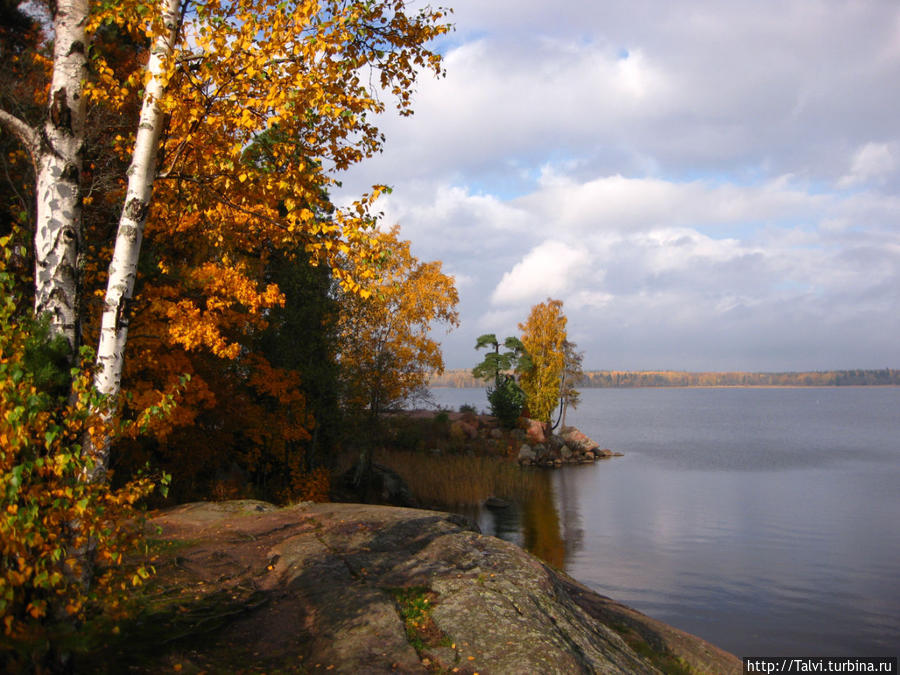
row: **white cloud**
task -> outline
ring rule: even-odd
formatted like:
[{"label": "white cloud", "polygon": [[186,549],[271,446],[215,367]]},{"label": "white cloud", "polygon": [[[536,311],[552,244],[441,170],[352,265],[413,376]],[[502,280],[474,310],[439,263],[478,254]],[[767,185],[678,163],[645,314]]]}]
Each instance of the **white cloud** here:
[{"label": "white cloud", "polygon": [[761,0],[727,3],[618,0],[594,4],[565,0],[551,5],[536,0],[455,0],[457,31],[445,42],[447,79],[419,82],[415,116],[403,120],[385,117],[386,151],[346,178],[351,192],[384,180],[396,188],[382,203],[388,223],[400,222],[420,259],[440,258],[465,282],[461,302],[462,328],[445,342],[448,365],[471,366],[474,337],[484,331],[513,334],[530,304],[551,295],[565,300],[572,332],[580,336],[589,366],[763,368],[900,366],[900,314],[900,131],[895,118],[900,105],[900,4]]},{"label": "white cloud", "polygon": [[445,270],[446,273],[453,278],[455,287],[459,290],[471,286],[475,283],[475,278],[469,275],[452,271],[453,270]]},{"label": "white cloud", "polygon": [[895,171],[897,167],[897,161],[889,144],[883,143],[874,143],[870,142],[861,147],[854,155],[849,172],[838,181],[838,187],[845,188],[868,182],[883,183],[886,179],[887,175]]},{"label": "white cloud", "polygon": [[801,217],[828,208],[834,201],[828,196],[811,194],[781,176],[761,185],[743,186],[697,180],[684,182],[654,178],[629,178],[619,175],[600,177],[581,182],[545,169],[540,181],[540,189],[514,201],[514,205],[528,213],[539,214],[554,225],[575,232],[598,230],[643,230],[666,226],[721,226]]},{"label": "white cloud", "polygon": [[496,304],[510,304],[539,299],[547,296],[558,295],[572,286],[584,271],[590,259],[585,249],[577,249],[559,241],[548,240],[533,249],[503,277],[491,296],[491,303]]}]

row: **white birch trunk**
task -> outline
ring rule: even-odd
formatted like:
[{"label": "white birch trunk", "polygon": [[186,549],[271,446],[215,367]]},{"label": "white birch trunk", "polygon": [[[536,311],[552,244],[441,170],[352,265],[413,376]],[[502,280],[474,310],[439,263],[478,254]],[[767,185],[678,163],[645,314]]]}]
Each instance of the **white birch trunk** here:
[{"label": "white birch trunk", "polygon": [[[113,397],[117,396],[120,390],[130,314],[128,305],[132,299],[144,227],[151,200],[155,177],[159,141],[164,121],[159,102],[165,92],[168,64],[173,54],[181,19],[181,0],[161,0],[165,32],[155,40],[147,67],[148,75],[131,164],[128,171],[128,183],[124,206],[120,217],[112,260],[110,266],[97,355],[97,368],[94,384],[100,393]],[[102,479],[108,464],[109,445],[105,442],[104,447],[92,449],[95,465],[90,479]]]},{"label": "white birch trunk", "polygon": [[64,335],[74,351],[79,341],[77,262],[81,237],[82,199],[80,183],[83,162],[85,105],[82,89],[86,71],[86,45],[85,28],[88,18],[88,0],[59,0],[54,18],[54,64],[46,119],[39,137],[39,151],[33,158],[36,172],[35,275],[35,311],[37,315],[49,314],[54,332]]}]

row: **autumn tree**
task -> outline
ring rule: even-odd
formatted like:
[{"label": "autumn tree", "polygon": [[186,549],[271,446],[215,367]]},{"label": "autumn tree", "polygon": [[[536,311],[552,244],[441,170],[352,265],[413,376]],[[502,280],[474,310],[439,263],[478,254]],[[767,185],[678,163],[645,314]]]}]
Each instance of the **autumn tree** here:
[{"label": "autumn tree", "polygon": [[[402,113],[410,112],[410,89],[420,66],[440,72],[440,58],[423,45],[444,31],[441,10],[407,14],[404,2],[357,2],[329,1],[200,3],[187,18],[177,48],[168,50],[176,2],[172,1],[156,33],[157,44],[148,67],[152,85],[154,55],[172,53],[158,74],[163,90],[145,99],[129,177],[155,175],[154,154],[140,152],[147,144],[141,133],[165,119],[168,123],[155,199],[150,203],[151,179],[129,182],[108,281],[98,357],[102,366],[97,378],[99,390],[114,395],[119,385],[132,296],[143,224],[151,220],[179,230],[201,227],[202,247],[213,255],[206,271],[193,277],[202,283],[204,276],[216,286],[230,279],[234,294],[244,294],[238,303],[250,311],[249,321],[258,324],[264,313],[284,300],[254,278],[255,260],[266,257],[261,244],[285,251],[304,246],[316,261],[330,262],[334,253],[357,257],[373,251],[366,233],[373,221],[367,207],[382,190],[377,186],[347,210],[335,210],[328,200],[326,188],[336,180],[332,174],[377,152],[383,139],[366,115],[384,110],[378,90],[391,90]],[[181,299],[171,313],[169,335],[185,346],[205,346],[225,358],[235,358],[240,343],[229,340],[215,311],[211,315],[195,300]],[[365,264],[353,265],[355,277],[332,265],[346,289],[356,292],[369,272]],[[244,149],[263,134],[268,134],[267,162],[253,162]],[[326,221],[315,214],[332,212]]]},{"label": "autumn tree", "polygon": [[[0,411],[0,566],[0,669],[4,672],[44,672],[44,665],[61,666],[78,643],[74,627],[99,618],[116,619],[123,609],[121,588],[139,585],[151,570],[133,556],[142,518],[133,505],[154,490],[156,482],[145,475],[117,487],[83,480],[92,461],[81,450],[85,437],[116,433],[96,411],[106,403],[92,388],[90,373],[85,368],[70,368],[70,346],[63,335],[52,333],[47,315],[37,320],[22,311],[9,263],[18,247],[11,235],[0,237]],[[51,649],[57,656],[48,664],[45,658]],[[79,553],[90,547],[90,560]],[[91,585],[85,583],[86,574],[91,576]]]},{"label": "autumn tree", "polygon": [[376,244],[381,252],[376,276],[366,287],[366,295],[345,293],[342,298],[339,328],[338,358],[345,384],[346,403],[353,409],[367,410],[372,418],[426,384],[429,372],[443,372],[443,361],[440,344],[430,336],[435,323],[442,323],[452,327],[458,325],[458,315],[455,309],[458,299],[453,278],[443,273],[441,261],[422,263],[410,253],[410,242],[399,239],[399,228],[395,226],[388,232],[375,234]]},{"label": "autumn tree", "polygon": [[[190,298],[178,291],[155,297],[168,307],[167,341],[187,350],[207,349],[219,358],[234,359],[241,350],[224,316],[244,314],[242,334],[264,322],[264,314],[284,299],[259,279],[262,242],[287,251],[305,247],[314,260],[328,261],[338,250],[349,256],[374,249],[365,245],[373,220],[368,207],[382,189],[377,187],[324,222],[314,215],[332,208],[323,189],[336,181],[335,173],[379,151],[383,138],[369,116],[384,110],[383,93],[392,93],[402,114],[410,114],[412,86],[420,68],[440,73],[440,57],[425,45],[446,30],[443,10],[408,11],[405,1],[290,0],[276,4],[259,0],[197,1],[188,6],[173,0],[149,6],[141,2],[90,3],[86,0],[63,0],[49,5],[55,35],[50,92],[41,129],[3,109],[0,121],[30,155],[37,177],[37,225],[35,229],[36,312],[51,312],[54,326],[75,345],[82,306],[75,294],[82,232],[84,127],[85,102],[115,111],[130,106],[141,91],[140,120],[115,140],[114,151],[130,158],[131,167],[118,183],[121,212],[109,274],[97,275],[105,287],[96,386],[113,397],[120,389],[129,328],[137,310],[136,282],[144,239],[178,237],[178,256],[151,261],[165,276],[188,276],[195,290]],[[109,25],[150,45],[147,64],[121,73],[98,52],[84,60],[96,36]],[[279,132],[269,151],[273,161],[263,167],[247,159],[244,151],[254,139],[271,129]],[[359,263],[355,279],[334,266],[345,287],[353,292],[370,272]],[[96,479],[100,478],[108,461],[107,448],[99,449]]]},{"label": "autumn tree", "polygon": [[[298,371],[274,365],[257,346],[274,313],[289,297],[267,273],[276,257],[330,264],[346,291],[358,292],[382,254],[371,234],[375,219],[369,208],[382,189],[378,185],[347,208],[335,209],[326,192],[341,171],[378,151],[384,139],[373,120],[393,95],[402,114],[410,114],[412,88],[420,70],[441,73],[441,57],[426,45],[447,30],[442,9],[409,10],[404,0],[288,0],[278,3],[256,0],[139,1],[56,0],[46,3],[48,38],[28,45],[35,86],[4,90],[0,111],[3,143],[14,138],[34,177],[32,218],[24,208],[32,241],[34,314],[49,317],[50,335],[62,335],[70,360],[83,333],[99,346],[95,385],[106,397],[71,395],[81,401],[118,403],[135,435],[143,431],[169,453],[181,452],[182,465],[208,460],[216,436],[195,460],[190,443],[207,430],[224,431],[231,445],[268,446],[266,457],[308,437],[313,427]],[[84,484],[104,490],[110,461],[108,434],[66,437],[66,449],[77,452],[66,478],[92,479]],[[66,555],[83,552],[89,518],[74,515],[54,521],[68,537]],[[114,132],[91,139],[87,122],[94,110],[121,121]],[[93,156],[113,169],[93,193],[91,179],[99,174],[87,159]],[[271,132],[267,161],[260,162],[249,149],[265,133]],[[107,48],[110,36],[130,45],[125,58]],[[98,207],[119,213],[110,229],[109,219],[84,215]],[[117,426],[117,420],[101,414],[94,430]],[[168,416],[144,415],[145,410],[170,409],[178,404]],[[56,443],[37,433],[34,447]],[[106,407],[86,411],[93,421]],[[132,397],[118,396],[124,381]],[[351,265],[334,265],[339,253]],[[69,377],[72,388],[86,379]]]},{"label": "autumn tree", "polygon": [[562,311],[562,301],[549,299],[533,307],[526,322],[518,326],[523,332],[521,340],[531,360],[526,368],[521,368],[520,384],[526,396],[527,406],[532,417],[549,425],[551,421],[551,415],[559,400],[561,378],[565,368],[566,318]]}]

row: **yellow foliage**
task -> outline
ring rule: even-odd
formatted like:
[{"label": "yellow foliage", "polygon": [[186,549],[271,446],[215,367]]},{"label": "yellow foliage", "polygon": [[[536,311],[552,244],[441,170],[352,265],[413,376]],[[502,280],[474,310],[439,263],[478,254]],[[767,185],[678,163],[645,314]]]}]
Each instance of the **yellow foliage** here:
[{"label": "yellow foliage", "polygon": [[[44,378],[49,369],[41,361],[41,348],[54,349],[54,342],[49,339],[46,326],[19,316],[6,269],[9,254],[6,237],[0,243],[0,385],[0,440],[0,576],[0,613],[4,617],[0,648],[15,644],[19,652],[42,651],[53,638],[55,627],[64,612],[82,622],[103,613],[114,613],[119,604],[115,592],[125,551],[131,550],[139,538],[141,521],[132,505],[152,492],[156,484],[148,477],[139,478],[116,490],[108,484],[85,480],[94,460],[81,448],[85,434],[113,435],[115,421],[100,414],[105,404],[93,390],[89,373],[83,368],[73,370],[70,396],[57,394]],[[93,564],[86,553],[91,547]],[[90,574],[91,586],[83,583]]]},{"label": "yellow foliage", "polygon": [[[442,74],[441,57],[427,43],[449,30],[444,9],[412,9],[396,0],[200,0],[191,3],[174,56],[167,65],[165,94],[158,102],[167,115],[135,297],[125,308],[129,331],[123,415],[134,423],[113,454],[123,473],[151,459],[177,466],[190,483],[198,476],[212,483],[212,473],[233,462],[233,448],[241,448],[248,464],[267,454],[285,461],[301,453],[298,446],[314,427],[297,374],[274,367],[253,351],[255,342],[284,296],[266,277],[268,256],[308,252],[315,261],[332,266],[343,288],[368,297],[380,253],[371,234],[376,221],[373,204],[385,188],[376,186],[345,208],[336,208],[327,195],[344,169],[378,152],[384,139],[374,122],[385,108],[385,92],[393,91],[400,112],[408,112],[418,71]],[[91,4],[85,93],[96,125],[86,147],[85,183],[94,191],[85,198],[84,298],[93,317],[86,317],[86,344],[96,344],[99,289],[106,286],[111,216],[121,205],[141,94],[146,82],[147,45],[164,32],[158,4],[135,0]],[[42,106],[47,90],[46,81],[26,81],[21,99]],[[36,53],[28,55],[45,77],[53,64]],[[87,433],[97,438],[103,427],[93,426]],[[436,364],[434,355],[425,350],[422,357]],[[135,439],[143,431],[153,442]]]},{"label": "yellow foliage", "polygon": [[339,358],[348,382],[348,404],[377,413],[426,384],[428,372],[443,371],[443,361],[439,344],[429,336],[434,321],[458,326],[458,315],[455,309],[458,297],[453,278],[442,273],[440,261],[422,263],[410,253],[410,242],[399,239],[399,228],[395,226],[391,231],[374,233],[365,255],[380,260],[376,276],[365,285],[365,294],[350,290],[343,299],[339,327]]},{"label": "yellow foliage", "polygon": [[[378,185],[346,209],[335,211],[325,191],[336,183],[335,173],[378,152],[383,139],[371,120],[386,108],[379,92],[394,91],[400,112],[410,111],[412,88],[419,68],[442,74],[440,56],[424,45],[449,29],[445,10],[428,8],[408,15],[402,1],[289,0],[279,3],[257,0],[224,3],[217,0],[201,0],[192,4],[191,19],[186,23],[170,69],[166,94],[159,103],[169,116],[161,171],[166,180],[158,181],[148,231],[175,228],[185,218],[202,221],[209,242],[218,250],[235,246],[249,252],[264,242],[279,242],[287,247],[304,246],[333,263],[339,238],[350,244],[343,253],[353,255],[355,236],[372,228],[370,206],[384,189]],[[121,111],[144,83],[138,71],[120,72],[99,53],[93,57],[94,78],[87,89],[90,100]],[[158,16],[138,0],[127,0],[95,9],[90,31],[110,22],[140,40],[166,31]],[[333,213],[331,231],[321,228],[316,213]]]},{"label": "yellow foliage", "polygon": [[533,307],[525,324],[519,324],[519,329],[523,331],[521,340],[530,358],[531,366],[521,374],[519,383],[526,396],[526,405],[532,418],[547,423],[551,422],[551,415],[558,402],[560,390],[560,377],[565,367],[566,318],[562,311],[562,301],[549,299]]},{"label": "yellow foliage", "polygon": [[[449,30],[444,9],[408,10],[404,2],[356,0],[234,0],[200,0],[192,4],[167,74],[167,92],[159,102],[167,116],[158,174],[143,241],[152,264],[141,267],[134,301],[130,307],[129,341],[123,388],[131,394],[125,413],[157,441],[155,446],[132,439],[118,448],[122,467],[132,467],[150,459],[177,466],[190,483],[200,474],[212,484],[216,470],[230,470],[234,448],[242,448],[241,464],[259,463],[264,476],[270,457],[285,461],[303,452],[298,446],[314,427],[297,374],[274,368],[254,351],[254,341],[265,328],[272,310],[285,301],[280,289],[266,280],[267,257],[307,251],[314,261],[332,266],[343,288],[367,296],[378,253],[371,234],[376,220],[372,205],[385,188],[378,185],[345,208],[336,208],[327,195],[339,172],[379,151],[383,139],[374,122],[385,107],[384,91],[394,91],[400,111],[410,110],[412,87],[419,70],[442,73],[440,56],[427,48],[429,41]],[[141,61],[147,51],[105,45],[92,51],[89,101],[124,119],[134,118],[146,77]],[[94,5],[88,32],[99,40],[101,25],[112,24],[140,46],[164,31],[154,6],[138,0]],[[106,284],[108,218],[87,218],[85,240],[94,243],[85,266],[85,296]],[[95,213],[121,201],[124,170],[117,184],[105,190],[86,213]],[[110,152],[125,162],[133,142],[133,132],[109,133]],[[147,415],[142,411],[160,408],[163,401],[175,401],[165,415]],[[178,380],[183,373],[192,379],[182,387]]]}]

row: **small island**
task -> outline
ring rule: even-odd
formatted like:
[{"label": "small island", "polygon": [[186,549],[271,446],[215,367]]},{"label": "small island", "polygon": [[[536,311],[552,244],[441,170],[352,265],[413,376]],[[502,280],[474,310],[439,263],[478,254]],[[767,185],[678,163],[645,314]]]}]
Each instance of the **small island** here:
[{"label": "small island", "polygon": [[[536,420],[521,417],[513,429],[506,428],[492,415],[478,414],[471,410],[459,412],[424,410],[413,410],[390,414],[393,424],[412,425],[445,425],[444,438],[454,444],[455,449],[467,452],[515,459],[520,465],[552,468],[570,464],[587,464],[600,460],[624,455],[603,447],[573,426],[565,426],[558,430],[548,430],[547,426]],[[440,448],[431,448],[433,454],[442,454]]]}]

